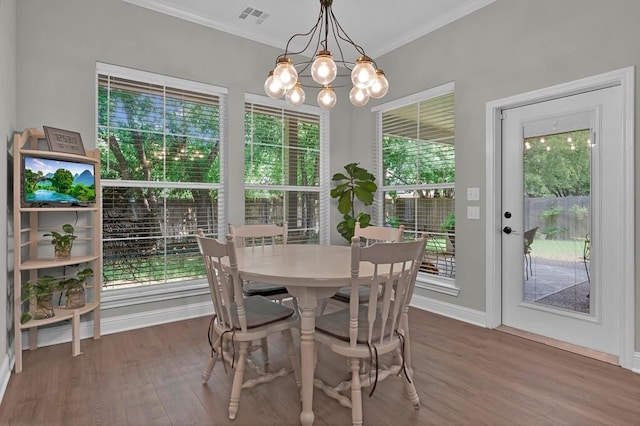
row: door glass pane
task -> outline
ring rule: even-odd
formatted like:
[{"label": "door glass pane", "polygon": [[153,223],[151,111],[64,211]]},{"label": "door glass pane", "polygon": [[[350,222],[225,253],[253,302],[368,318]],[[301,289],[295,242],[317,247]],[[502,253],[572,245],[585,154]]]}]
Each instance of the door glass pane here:
[{"label": "door glass pane", "polygon": [[524,267],[524,300],[551,307],[589,314],[592,300],[590,268],[591,250],[591,154],[590,130],[585,130],[533,137],[524,139]]}]

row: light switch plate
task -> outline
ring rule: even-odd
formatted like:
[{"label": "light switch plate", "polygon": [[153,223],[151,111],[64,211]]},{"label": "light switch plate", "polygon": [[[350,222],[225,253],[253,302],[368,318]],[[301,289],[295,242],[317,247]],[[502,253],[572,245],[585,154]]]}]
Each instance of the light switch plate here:
[{"label": "light switch plate", "polygon": [[467,200],[470,201],[479,201],[480,199],[480,192],[479,188],[475,187],[473,188],[467,188]]},{"label": "light switch plate", "polygon": [[480,218],[480,207],[478,206],[467,206],[467,217],[468,219],[472,219],[479,220]]}]

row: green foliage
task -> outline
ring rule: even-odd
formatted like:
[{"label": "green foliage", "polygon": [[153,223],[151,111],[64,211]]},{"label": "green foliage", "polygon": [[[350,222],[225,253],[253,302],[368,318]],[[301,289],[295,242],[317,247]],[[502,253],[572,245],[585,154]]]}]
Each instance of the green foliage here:
[{"label": "green foliage", "polygon": [[54,174],[51,179],[52,185],[59,193],[67,194],[73,185],[73,174],[69,170],[63,169],[58,169]]},{"label": "green foliage", "polygon": [[44,236],[51,236],[51,244],[59,248],[64,248],[72,245],[73,241],[78,237],[74,233],[74,227],[70,224],[64,224],[62,227],[63,234],[56,231],[52,231],[43,235]]},{"label": "green foliage", "polygon": [[[78,271],[75,277],[55,277],[48,275],[42,276],[37,279],[35,283],[29,282],[25,283],[22,288],[22,294],[23,300],[36,299],[44,297],[58,291],[66,290],[84,285],[90,277],[94,275],[93,269],[89,268]],[[20,321],[23,325],[33,317],[30,312],[26,312],[21,315]]]},{"label": "green foliage", "polygon": [[[62,288],[59,279],[49,275],[45,275],[38,278],[35,283],[29,282],[25,283],[22,287],[22,296],[24,300],[41,298],[51,294],[56,291],[58,291]],[[21,315],[21,323],[23,324],[30,320],[32,317],[30,312],[26,312]]]},{"label": "green foliage", "polygon": [[559,215],[564,209],[562,206],[556,205],[552,205],[549,209],[542,211],[540,216],[547,226],[539,232],[546,235],[548,239],[554,239],[556,235],[564,232],[568,229],[565,227],[560,227],[556,226],[556,222]]},{"label": "green foliage", "polygon": [[355,213],[355,199],[359,200],[364,206],[370,206],[373,202],[374,198],[374,194],[377,190],[377,186],[375,182],[375,176],[363,168],[359,167],[359,163],[350,163],[344,166],[347,174],[341,173],[337,173],[333,175],[332,180],[336,183],[336,187],[331,190],[331,198],[338,198],[338,210],[343,216],[343,220],[337,226],[338,232],[349,242],[353,236],[355,228],[355,223],[359,221],[362,228],[369,226],[371,219],[370,215],[366,213]]},{"label": "green foliage", "polygon": [[564,197],[574,195],[590,195],[590,147],[589,140],[590,134],[588,130],[579,131],[547,136],[543,138],[530,138],[525,140],[524,159],[524,166],[525,170],[524,181],[525,195],[529,197],[542,197],[551,196]]},{"label": "green foliage", "polygon": [[401,138],[383,137],[383,167],[385,179],[384,185],[407,185],[425,183],[448,183],[455,182],[455,147],[451,144],[433,144],[411,139]]},{"label": "green foliage", "polygon": [[59,286],[61,290],[67,290],[73,288],[77,288],[84,285],[87,282],[88,278],[93,277],[94,273],[92,268],[86,268],[77,272],[76,276],[64,278],[59,281]]},{"label": "green foliage", "polygon": [[577,220],[582,220],[588,215],[589,211],[588,207],[581,206],[577,204],[573,204],[570,209],[574,215],[575,215]]},{"label": "green foliage", "polygon": [[548,222],[551,222],[555,220],[560,213],[564,210],[562,206],[556,205],[552,205],[549,209],[542,211],[540,217],[544,220]]},{"label": "green foliage", "polygon": [[449,213],[446,220],[441,223],[440,225],[441,229],[447,231],[454,230],[455,228],[455,214],[453,213]]}]

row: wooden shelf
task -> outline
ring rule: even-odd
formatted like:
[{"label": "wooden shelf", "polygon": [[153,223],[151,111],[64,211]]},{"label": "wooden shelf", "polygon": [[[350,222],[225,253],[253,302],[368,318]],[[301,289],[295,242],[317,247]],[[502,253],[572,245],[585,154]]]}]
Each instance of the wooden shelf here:
[{"label": "wooden shelf", "polygon": [[91,255],[89,256],[73,256],[67,260],[57,260],[52,258],[48,259],[44,259],[28,260],[18,265],[21,270],[27,270],[40,269],[60,267],[65,266],[91,262],[96,260],[100,257],[97,255]]},{"label": "wooden shelf", "polygon": [[[14,134],[14,177],[13,192],[14,214],[14,287],[15,373],[22,371],[22,334],[26,329],[29,334],[29,349],[37,349],[38,328],[59,323],[69,322],[72,333],[72,356],[80,355],[80,316],[93,313],[93,339],[100,339],[100,296],[102,272],[101,267],[101,220],[100,156],[98,150],[88,152],[86,156],[38,149],[44,146],[45,134],[37,129],[27,129],[22,132]],[[26,156],[73,161],[95,164],[95,180],[96,203],[85,206],[29,206],[21,203],[23,179],[23,159]],[[20,320],[28,304],[33,316],[33,305],[22,300],[23,286],[28,282],[34,283],[39,277],[49,274],[61,277],[59,271],[47,271],[53,269],[86,263],[93,271],[93,277],[84,285],[86,303],[82,308],[70,309],[54,306],[54,317],[38,320],[32,319],[21,325]],[[65,223],[78,223],[75,227],[78,236],[74,250],[78,248],[83,254],[73,256],[67,260],[59,260],[41,256],[52,253],[49,242],[43,235],[57,229]]]},{"label": "wooden shelf", "polygon": [[[64,160],[65,159],[75,161],[79,161],[97,164],[100,160],[95,158],[74,154],[59,152],[45,151],[29,149],[22,149],[20,153],[24,156],[32,156],[41,157]],[[42,133],[40,138],[44,138],[46,136]]]},{"label": "wooden shelf", "polygon": [[23,324],[19,324],[21,329],[26,329],[48,325],[72,319],[76,315],[82,315],[93,311],[100,306],[98,302],[91,302],[80,308],[72,309],[60,308],[58,307],[54,308],[54,316],[50,318],[37,320],[36,319],[32,319]]}]

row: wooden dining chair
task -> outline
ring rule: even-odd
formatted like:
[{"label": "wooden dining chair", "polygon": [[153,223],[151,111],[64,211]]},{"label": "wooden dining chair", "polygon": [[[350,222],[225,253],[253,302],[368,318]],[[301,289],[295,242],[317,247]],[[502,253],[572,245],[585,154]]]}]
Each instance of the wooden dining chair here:
[{"label": "wooden dining chair", "polygon": [[[354,233],[354,237],[359,237],[362,245],[367,246],[377,243],[402,242],[404,234],[404,225],[401,225],[397,228],[374,226],[360,227],[360,223],[356,221]],[[332,300],[348,304],[350,300],[351,290],[349,287],[343,287],[338,290],[335,295],[331,297]],[[360,300],[364,303],[368,298],[368,288],[362,287],[360,290]],[[321,313],[325,313],[327,302],[326,298],[322,303],[321,308]]]},{"label": "wooden dining chair", "polygon": [[[252,340],[260,340],[280,331],[287,341],[290,359],[297,384],[301,386],[298,357],[294,347],[291,329],[298,326],[299,320],[296,310],[270,300],[262,296],[243,296],[241,280],[238,273],[235,246],[233,238],[230,234],[224,243],[212,238],[206,238],[200,229],[197,236],[198,245],[203,258],[215,312],[209,327],[209,342],[211,346],[211,354],[202,376],[203,384],[207,383],[219,355],[224,363],[230,363],[235,370],[231,390],[228,417],[235,420],[239,407],[241,389],[263,383],[288,374],[291,370],[282,369],[272,373],[264,368],[255,368],[260,376],[244,381],[245,368],[247,364],[255,365],[248,360]],[[235,360],[235,345],[239,347],[237,360]],[[232,351],[226,351],[230,346]]]},{"label": "wooden dining chair", "polygon": [[[419,399],[413,379],[410,354],[408,319],[408,308],[414,290],[417,274],[423,259],[427,238],[426,233],[421,239],[411,242],[379,244],[362,247],[358,237],[353,238],[351,248],[351,299],[349,308],[316,317],[316,327],[315,340],[337,354],[349,359],[352,380],[333,386],[328,385],[318,378],[316,387],[320,388],[329,396],[338,400],[342,406],[351,407],[353,425],[363,425],[362,387],[369,387],[371,397],[378,381],[393,375],[403,375],[406,395],[415,408],[419,408]],[[360,286],[369,287],[369,299],[360,304]],[[373,267],[373,273],[365,279],[359,273],[364,266]],[[391,353],[395,362],[388,366],[383,365],[381,357]],[[362,374],[360,366],[361,361],[370,367]],[[350,397],[344,394],[350,389]]]},{"label": "wooden dining chair", "polygon": [[[235,226],[231,223],[228,224],[228,228],[229,234],[233,236],[238,247],[261,246],[279,244],[287,244],[288,228],[288,223],[285,221],[282,226],[271,224],[252,224],[240,226]],[[245,295],[250,296],[259,295],[281,302],[285,299],[292,298],[295,307],[297,306],[295,298],[292,297],[284,286],[250,281],[245,281],[243,285],[243,291]]]}]

